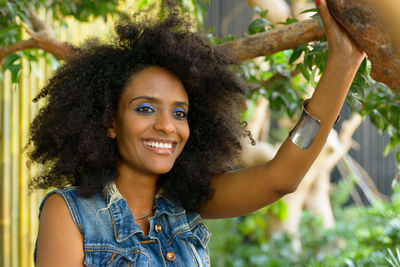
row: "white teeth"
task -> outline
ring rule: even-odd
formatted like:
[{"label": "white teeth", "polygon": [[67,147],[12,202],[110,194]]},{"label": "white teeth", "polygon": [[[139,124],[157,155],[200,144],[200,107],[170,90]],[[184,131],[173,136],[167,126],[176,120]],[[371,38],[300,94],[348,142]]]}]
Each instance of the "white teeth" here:
[{"label": "white teeth", "polygon": [[170,149],[172,148],[172,144],[170,143],[163,143],[155,142],[151,141],[153,142],[144,141],[144,144],[151,147],[166,149]]}]

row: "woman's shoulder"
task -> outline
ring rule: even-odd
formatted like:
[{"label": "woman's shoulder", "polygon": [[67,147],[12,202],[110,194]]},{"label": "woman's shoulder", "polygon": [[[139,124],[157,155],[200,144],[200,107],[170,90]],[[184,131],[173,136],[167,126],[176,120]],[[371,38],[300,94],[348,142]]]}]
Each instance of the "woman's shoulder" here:
[{"label": "woman's shoulder", "polygon": [[[70,261],[75,260],[72,262],[79,262],[83,256],[82,241],[82,235],[72,218],[67,204],[64,198],[59,194],[49,193],[46,197],[42,204],[41,209],[40,219],[37,243],[37,256],[35,252],[37,259],[37,263],[50,263],[50,259],[46,255],[52,254],[54,259],[65,259],[69,258]],[[70,249],[68,253],[64,252],[69,249]],[[76,248],[71,250],[71,247]]]},{"label": "woman's shoulder", "polygon": [[99,192],[93,194],[89,196],[85,196],[81,195],[79,191],[79,187],[75,186],[67,186],[69,187],[64,187],[56,189],[53,190],[47,193],[46,195],[43,199],[41,206],[43,206],[46,201],[50,198],[52,199],[56,198],[60,199],[64,199],[68,207],[77,205],[81,203],[85,203],[86,201],[86,204],[99,202],[103,203],[105,199],[103,195]]}]

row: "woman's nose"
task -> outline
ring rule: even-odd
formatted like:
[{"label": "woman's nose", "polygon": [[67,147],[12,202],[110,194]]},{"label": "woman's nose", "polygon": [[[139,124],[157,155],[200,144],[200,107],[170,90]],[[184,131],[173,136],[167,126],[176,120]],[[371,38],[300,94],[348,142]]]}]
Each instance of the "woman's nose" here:
[{"label": "woman's nose", "polygon": [[162,112],[164,113],[159,113],[154,123],[154,129],[158,132],[160,132],[164,134],[170,134],[174,133],[176,129],[173,120],[172,116],[170,114],[166,113]]}]

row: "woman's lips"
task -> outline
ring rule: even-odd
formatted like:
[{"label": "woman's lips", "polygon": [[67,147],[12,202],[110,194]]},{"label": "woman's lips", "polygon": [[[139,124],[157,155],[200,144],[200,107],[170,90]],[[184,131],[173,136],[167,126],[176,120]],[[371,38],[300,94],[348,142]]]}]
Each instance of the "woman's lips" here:
[{"label": "woman's lips", "polygon": [[146,148],[155,153],[160,155],[167,156],[172,154],[175,150],[177,142],[172,140],[152,139],[146,139],[142,141],[142,142]]}]

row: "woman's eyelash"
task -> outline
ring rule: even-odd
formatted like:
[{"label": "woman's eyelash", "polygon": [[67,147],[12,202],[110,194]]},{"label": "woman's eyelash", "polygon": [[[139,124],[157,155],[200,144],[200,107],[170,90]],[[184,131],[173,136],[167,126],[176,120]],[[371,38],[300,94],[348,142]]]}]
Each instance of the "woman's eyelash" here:
[{"label": "woman's eyelash", "polygon": [[142,104],[140,105],[134,109],[138,112],[143,113],[150,113],[155,111],[154,107],[152,105],[146,104]]}]

